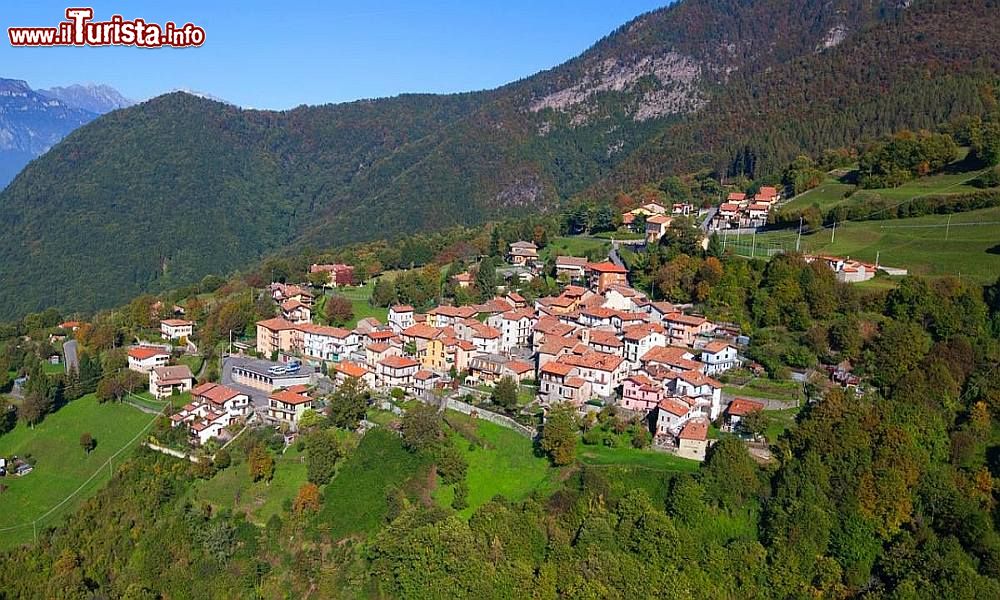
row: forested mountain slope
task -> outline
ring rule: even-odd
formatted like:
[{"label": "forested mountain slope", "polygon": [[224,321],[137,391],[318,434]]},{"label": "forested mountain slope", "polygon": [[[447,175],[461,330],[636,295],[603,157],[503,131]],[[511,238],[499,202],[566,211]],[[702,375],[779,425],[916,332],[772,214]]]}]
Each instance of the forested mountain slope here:
[{"label": "forested mountain slope", "polygon": [[418,95],[275,112],[244,110],[181,94],[171,94],[107,116],[78,131],[23,172],[0,197],[0,317],[54,305],[77,310],[109,305],[148,289],[162,289],[212,273],[237,268],[290,243],[319,247],[553,208],[564,199],[583,192],[602,194],[618,186],[676,170],[708,167],[762,174],[792,153],[875,132],[924,125],[956,112],[975,114],[992,99],[983,94],[984,82],[996,74],[996,28],[989,25],[995,1],[905,2],[687,0],[635,19],[566,64],[492,91],[442,96]]}]

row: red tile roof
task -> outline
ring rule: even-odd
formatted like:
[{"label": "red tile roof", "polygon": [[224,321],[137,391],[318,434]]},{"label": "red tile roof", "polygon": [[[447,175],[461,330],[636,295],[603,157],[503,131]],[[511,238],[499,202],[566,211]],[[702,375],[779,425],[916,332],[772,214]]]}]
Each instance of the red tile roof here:
[{"label": "red tile roof", "polygon": [[439,337],[443,332],[439,329],[424,323],[417,323],[403,330],[401,335],[417,338],[430,340]]},{"label": "red tile roof", "polygon": [[409,357],[401,356],[389,356],[380,361],[381,365],[394,369],[400,369],[411,368],[420,365],[417,361]]},{"label": "red tile roof", "polygon": [[714,388],[722,389],[722,383],[697,371],[692,370],[690,371],[683,371],[677,377],[694,386],[699,387],[704,385],[708,385]]},{"label": "red tile roof", "polygon": [[689,406],[683,402],[675,398],[664,398],[658,405],[659,408],[676,416],[680,416],[681,417],[687,415],[690,410]]},{"label": "red tile roof", "polygon": [[726,412],[731,415],[736,416],[744,416],[753,412],[762,411],[765,407],[764,403],[744,398],[735,398],[730,404]]},{"label": "red tile roof", "polygon": [[588,263],[588,269],[601,273],[613,273],[626,274],[628,270],[609,261],[597,263]]},{"label": "red tile roof", "polygon": [[280,317],[279,317],[258,321],[256,325],[272,331],[277,331],[295,329],[296,325]]},{"label": "red tile roof", "polygon": [[720,341],[712,341],[705,345],[704,350],[710,353],[714,354],[724,350],[729,347],[735,347],[734,345],[728,342]]},{"label": "red tile roof", "polygon": [[307,403],[313,401],[309,397],[286,390],[282,390],[273,393],[268,397],[270,398],[287,404],[296,405]]},{"label": "red tile roof", "polygon": [[625,359],[620,356],[596,352],[589,352],[582,355],[564,355],[558,359],[563,363],[579,367],[609,372],[613,371],[619,367]]},{"label": "red tile roof", "polygon": [[140,346],[131,348],[128,351],[128,356],[140,360],[146,360],[155,356],[169,356],[168,352],[159,348]]},{"label": "red tile roof", "polygon": [[707,440],[708,424],[707,420],[701,419],[693,419],[687,423],[681,431],[678,437],[685,440],[703,441]]},{"label": "red tile roof", "polygon": [[342,361],[344,362],[337,363],[334,368],[338,372],[343,374],[348,377],[361,378],[369,373],[368,369],[361,365],[348,361]]},{"label": "red tile roof", "polygon": [[533,370],[533,365],[527,362],[523,361],[515,360],[511,360],[506,364],[506,368],[507,368],[515,373],[520,374]]},{"label": "red tile roof", "polygon": [[575,367],[571,365],[554,361],[550,361],[543,366],[540,370],[543,373],[551,374],[564,377],[573,371]]}]

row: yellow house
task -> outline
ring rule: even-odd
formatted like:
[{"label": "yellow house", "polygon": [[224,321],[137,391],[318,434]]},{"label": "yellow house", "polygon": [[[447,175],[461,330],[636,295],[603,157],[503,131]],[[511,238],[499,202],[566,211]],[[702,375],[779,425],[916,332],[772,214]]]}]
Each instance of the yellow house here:
[{"label": "yellow house", "polygon": [[438,338],[427,341],[420,357],[422,368],[434,371],[441,372],[447,371],[450,366],[447,362],[448,357],[445,345],[441,338]]}]

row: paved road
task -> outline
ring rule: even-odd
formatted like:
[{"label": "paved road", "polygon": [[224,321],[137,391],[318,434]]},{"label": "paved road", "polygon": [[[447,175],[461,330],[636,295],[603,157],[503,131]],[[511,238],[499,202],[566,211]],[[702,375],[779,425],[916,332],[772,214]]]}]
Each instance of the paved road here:
[{"label": "paved road", "polygon": [[64,343],[63,347],[65,362],[65,367],[67,374],[72,369],[79,370],[78,348],[78,344],[76,340],[69,340]]},{"label": "paved road", "polygon": [[718,207],[713,207],[708,210],[707,215],[702,223],[700,227],[705,231],[708,232],[712,221],[718,211]]}]

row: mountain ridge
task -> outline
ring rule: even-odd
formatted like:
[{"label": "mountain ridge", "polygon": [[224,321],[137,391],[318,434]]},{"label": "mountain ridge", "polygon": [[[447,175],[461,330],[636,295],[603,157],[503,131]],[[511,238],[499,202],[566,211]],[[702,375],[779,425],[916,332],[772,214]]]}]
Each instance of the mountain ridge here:
[{"label": "mountain ridge", "polygon": [[[913,68],[855,69],[863,39],[875,32],[895,43],[912,34],[906,13],[917,11],[933,17],[954,8],[978,24],[996,3],[982,0],[906,2],[686,0],[633,19],[564,64],[492,90],[445,95],[418,94],[275,111],[246,110],[172,93],[110,114],[77,131],[22,173],[0,197],[7,232],[0,240],[0,276],[12,284],[0,292],[0,312],[11,316],[52,303],[70,309],[90,309],[217,272],[235,269],[289,245],[320,247],[554,209],[577,195],[607,198],[617,187],[707,167],[720,173],[771,173],[790,154],[830,146],[827,130],[842,130],[844,140],[922,124],[961,107],[972,115],[984,108],[969,101],[969,86],[983,81],[948,52],[966,53],[969,42],[995,39],[995,32],[961,33],[940,22],[938,45],[920,49],[965,80],[949,97],[908,100],[897,117],[873,120],[869,128],[850,115],[868,99],[856,89],[831,94],[830,120],[799,131],[764,101],[794,112],[808,109],[817,91],[792,80],[808,62],[823,76],[824,91],[835,88],[826,79],[848,78],[854,87],[878,85],[879,78],[913,80]],[[86,245],[68,242],[81,223],[90,224]],[[994,47],[984,50],[987,75],[997,73]],[[781,95],[783,85],[796,92],[791,110]],[[878,101],[890,102],[905,91],[898,85]],[[945,78],[936,72],[928,86],[945,86]],[[8,265],[29,265],[32,276]],[[754,110],[767,117],[755,125]]]}]

